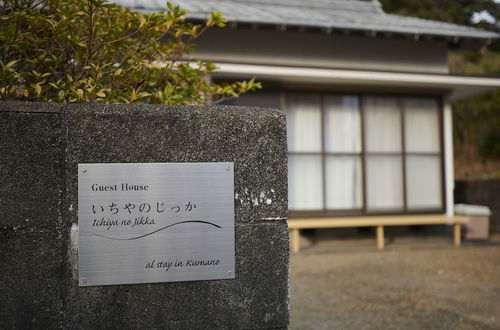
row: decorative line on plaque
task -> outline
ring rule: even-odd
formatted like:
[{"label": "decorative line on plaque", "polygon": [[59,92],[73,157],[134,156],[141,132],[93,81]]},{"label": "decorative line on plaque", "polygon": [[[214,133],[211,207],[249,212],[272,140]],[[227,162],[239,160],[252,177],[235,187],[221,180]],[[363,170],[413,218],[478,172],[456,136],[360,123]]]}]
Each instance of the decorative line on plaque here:
[{"label": "decorative line on plaque", "polygon": [[94,235],[105,239],[116,240],[134,240],[146,237],[152,235],[161,231],[177,225],[189,223],[200,223],[210,225],[218,228],[222,228],[222,227],[218,225],[211,222],[199,220],[190,220],[188,221],[183,221],[172,224],[169,225],[156,230],[146,234],[135,237],[129,238],[118,238],[110,237],[94,233],[91,233]]}]

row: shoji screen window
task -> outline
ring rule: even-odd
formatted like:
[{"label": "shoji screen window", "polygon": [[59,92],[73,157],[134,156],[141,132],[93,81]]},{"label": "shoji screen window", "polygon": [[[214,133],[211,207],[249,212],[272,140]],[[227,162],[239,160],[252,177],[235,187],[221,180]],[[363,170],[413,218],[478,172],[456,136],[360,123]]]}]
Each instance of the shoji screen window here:
[{"label": "shoji screen window", "polygon": [[288,167],[289,173],[289,208],[300,210],[321,210],[324,206],[323,197],[323,168],[321,152],[322,152],[322,123],[321,100],[319,95],[311,94],[294,94],[287,96],[286,104],[287,122],[288,147],[289,151]]},{"label": "shoji screen window", "polygon": [[437,98],[423,97],[411,97],[372,96],[363,98],[365,163],[366,173],[366,213],[405,213],[438,212],[443,210],[443,186],[440,119],[439,103]]},{"label": "shoji screen window", "polygon": [[367,201],[366,206],[368,211],[395,211],[404,209],[403,182],[403,157],[402,134],[401,123],[402,125],[401,112],[398,99],[391,97],[364,97],[364,111],[366,162],[366,191]]},{"label": "shoji screen window", "polygon": [[359,106],[359,98],[355,96],[325,95],[308,94],[288,94],[286,98],[286,107],[288,131],[289,165],[289,210],[314,211],[361,210],[363,206],[362,194],[362,166],[361,153],[362,149],[361,126],[361,118]]},{"label": "shoji screen window", "polygon": [[439,99],[432,97],[418,97],[309,94],[287,94],[285,106],[288,128],[289,168],[289,208],[293,215],[324,216],[368,214],[421,213],[444,211],[442,155],[440,119],[441,115]]},{"label": "shoji screen window", "polygon": [[324,96],[323,100],[324,116],[324,150],[325,194],[326,210],[350,210],[357,209],[361,210],[363,206],[362,193],[362,164],[361,153],[362,149],[361,126],[361,119],[359,105],[359,100],[357,96]]},{"label": "shoji screen window", "polygon": [[405,150],[406,157],[405,162],[406,178],[406,188],[407,208],[414,211],[441,208],[443,203],[442,184],[443,180],[442,176],[442,172],[440,135],[439,104],[436,99],[428,98],[403,98],[402,103],[404,114]]}]

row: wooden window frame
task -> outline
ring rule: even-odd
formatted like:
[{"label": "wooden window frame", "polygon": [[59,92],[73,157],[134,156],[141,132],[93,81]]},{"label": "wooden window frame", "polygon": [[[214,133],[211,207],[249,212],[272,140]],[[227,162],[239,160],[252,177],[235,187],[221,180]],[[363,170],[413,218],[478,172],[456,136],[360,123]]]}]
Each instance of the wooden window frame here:
[{"label": "wooden window frame", "polygon": [[[300,217],[326,217],[349,216],[384,215],[407,214],[427,214],[444,213],[446,208],[446,195],[444,153],[444,133],[443,129],[444,115],[444,105],[442,96],[419,94],[357,93],[319,92],[283,91],[281,94],[281,108],[286,114],[286,107],[287,95],[294,94],[300,94],[305,95],[309,94],[318,95],[320,99],[321,123],[321,152],[288,152],[289,155],[316,155],[321,157],[321,163],[323,174],[322,186],[323,200],[323,209],[317,210],[288,210],[289,218]],[[357,97],[360,115],[361,137],[361,152],[357,153],[341,152],[325,152],[325,107],[324,98],[331,95],[342,96],[352,96]],[[402,209],[376,211],[367,209],[367,194],[366,177],[367,171],[366,164],[367,158],[370,154],[375,155],[396,155],[401,156],[403,205]],[[366,126],[365,123],[365,99],[368,97],[390,97],[396,99],[400,113],[401,143],[401,152],[388,153],[380,152],[366,152],[365,139]],[[362,182],[361,186],[362,192],[362,207],[359,209],[327,209],[326,200],[326,162],[327,156],[342,155],[356,156],[360,157],[361,161]],[[430,155],[439,157],[440,165],[441,187],[441,206],[437,208],[421,209],[408,209],[407,188],[407,172],[406,167],[407,157],[414,155]],[[438,128],[439,146],[438,152],[406,152],[405,112],[402,100],[405,98],[414,98],[433,99],[437,101]]]}]

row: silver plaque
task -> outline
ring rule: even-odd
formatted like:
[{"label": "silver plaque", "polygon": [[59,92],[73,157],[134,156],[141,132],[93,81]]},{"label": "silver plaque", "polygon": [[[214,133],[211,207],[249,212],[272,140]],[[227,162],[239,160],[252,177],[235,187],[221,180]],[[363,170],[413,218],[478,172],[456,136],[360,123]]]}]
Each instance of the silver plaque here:
[{"label": "silver plaque", "polygon": [[98,164],[78,164],[79,257],[79,286],[204,280],[235,278],[234,215],[234,163],[102,163]]}]

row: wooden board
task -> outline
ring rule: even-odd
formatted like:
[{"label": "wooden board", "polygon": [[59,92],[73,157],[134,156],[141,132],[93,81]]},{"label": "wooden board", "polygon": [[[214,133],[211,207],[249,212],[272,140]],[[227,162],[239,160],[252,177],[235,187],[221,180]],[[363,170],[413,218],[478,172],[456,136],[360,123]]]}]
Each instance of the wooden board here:
[{"label": "wooden board", "polygon": [[434,214],[432,215],[407,215],[385,216],[344,217],[324,218],[298,218],[288,219],[288,226],[291,232],[291,250],[295,253],[300,250],[300,229],[338,228],[347,227],[364,227],[377,226],[376,232],[377,248],[382,251],[385,247],[384,226],[426,225],[449,224],[454,226],[454,245],[458,247],[461,243],[461,225],[467,223],[470,219],[466,216],[454,216],[450,217],[443,214]]},{"label": "wooden board", "polygon": [[289,229],[328,228],[357,227],[367,227],[380,225],[385,226],[423,225],[444,224],[453,224],[458,223],[463,224],[468,222],[468,216],[454,216],[450,217],[443,214],[435,214],[433,215],[419,215],[375,216],[351,217],[314,218],[299,218],[287,219]]}]

